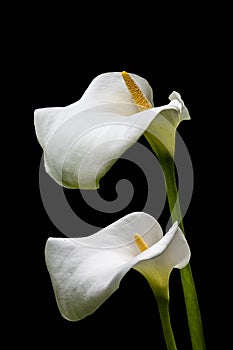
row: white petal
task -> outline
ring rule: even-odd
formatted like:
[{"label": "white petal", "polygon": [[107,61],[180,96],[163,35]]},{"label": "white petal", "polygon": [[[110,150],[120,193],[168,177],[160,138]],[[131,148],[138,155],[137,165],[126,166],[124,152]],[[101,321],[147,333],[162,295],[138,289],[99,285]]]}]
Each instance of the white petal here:
[{"label": "white petal", "polygon": [[162,231],[160,226],[156,220],[148,214],[142,213],[132,213],[117,221],[111,225],[91,236],[83,238],[49,238],[46,244],[45,252],[46,262],[51,278],[58,306],[63,317],[73,321],[79,320],[92,313],[117,289],[122,278],[137,261],[137,257],[138,251],[133,238],[136,232],[143,236],[148,244],[153,244],[160,240],[162,236]]},{"label": "white petal", "polygon": [[148,214],[143,212],[135,212],[125,216],[108,226],[93,235],[77,239],[76,240],[83,245],[88,246],[94,248],[104,248],[113,249],[120,248],[122,252],[126,251],[127,256],[129,252],[132,257],[138,255],[138,249],[135,243],[134,235],[137,233],[145,240],[148,246],[152,246],[153,245],[160,240],[163,236],[162,228],[160,226],[158,222],[155,218]]},{"label": "white petal", "polygon": [[173,268],[178,268],[180,269],[184,267],[188,264],[190,257],[190,250],[187,242],[182,231],[178,227],[177,223],[175,223],[165,236],[156,244],[150,248],[140,254],[140,255],[134,259],[139,261],[132,267],[140,272],[147,280],[151,287],[156,298],[169,298],[169,277],[171,272]]},{"label": "white petal", "polygon": [[[80,100],[66,107],[42,108],[36,109],[34,113],[34,121],[37,137],[42,147],[44,148],[51,138],[56,130],[68,119],[74,116],[78,117],[78,113],[81,111],[104,104],[108,105],[105,111],[117,113],[127,116],[135,113],[138,111],[137,107],[131,98],[131,96],[125,84],[120,72],[114,72],[110,73],[105,73],[98,76],[92,81]],[[135,74],[131,74],[132,77],[138,85],[141,90],[151,103],[153,106],[153,92],[150,86],[146,80]]]},{"label": "white petal", "polygon": [[140,112],[127,117],[117,114],[111,112],[110,106],[106,105],[92,108],[81,112],[64,122],[61,127],[56,130],[53,136],[47,144],[44,150],[45,154],[45,162],[46,170],[54,180],[65,187],[88,189],[95,189],[99,187],[99,181],[122,154],[135,143],[161,111],[170,110],[175,108],[172,101],[167,105]]},{"label": "white petal", "polygon": [[170,101],[171,100],[170,104],[174,108],[167,109],[163,109],[152,121],[147,129],[145,135],[158,157],[159,158],[164,149],[170,153],[173,158],[175,151],[176,129],[181,121],[186,119],[190,119],[189,113],[179,93],[174,91],[169,97]]},{"label": "white petal", "polygon": [[190,116],[189,112],[184,103],[179,93],[175,91],[174,91],[170,94],[169,98],[171,102],[172,100],[177,106],[178,110],[179,122],[183,120],[187,120],[191,119]]},{"label": "white petal", "polygon": [[[95,78],[79,101],[69,106],[62,108],[45,108],[36,110],[34,120],[36,132],[39,141],[44,150],[45,167],[48,174],[59,184],[65,187],[71,188],[94,189],[98,188],[100,180],[122,154],[136,142],[147,129],[158,138],[162,129],[162,142],[169,142],[175,138],[169,134],[175,133],[174,128],[171,132],[164,127],[164,118],[181,120],[185,107],[178,93],[173,92],[170,97],[171,102],[166,105],[148,110],[139,113],[135,104],[132,99],[120,72],[104,73]],[[147,81],[139,76],[131,74],[136,83],[153,105],[152,90]]]},{"label": "white petal", "polygon": [[[109,73],[105,73],[98,76],[93,80],[84,94],[81,101],[86,103],[90,106],[107,103],[109,104],[116,103],[128,104],[129,111],[127,112],[130,114],[136,113],[138,111],[136,105],[132,100],[131,95],[124,81],[120,72],[113,72]],[[133,80],[135,81],[139,88],[151,103],[153,106],[153,93],[152,89],[147,81],[143,78],[135,74],[129,73]]]},{"label": "white petal", "polygon": [[53,130],[57,128],[58,127],[56,126],[61,124],[61,117],[63,120],[63,113],[58,113],[63,110],[63,108],[55,107],[51,108],[46,108],[36,109],[34,113],[34,121],[35,129],[38,140],[42,147],[43,148],[45,147],[46,143],[46,141],[50,139],[52,137],[53,131]]},{"label": "white petal", "polygon": [[153,257],[156,257],[156,265],[159,266],[159,270],[165,270],[169,273],[173,268],[177,268],[181,269],[187,265],[190,259],[190,249],[184,235],[178,226],[177,222],[175,222],[168,232],[163,237],[159,242],[143,252],[137,257],[139,264],[145,260],[152,259],[153,261]]}]

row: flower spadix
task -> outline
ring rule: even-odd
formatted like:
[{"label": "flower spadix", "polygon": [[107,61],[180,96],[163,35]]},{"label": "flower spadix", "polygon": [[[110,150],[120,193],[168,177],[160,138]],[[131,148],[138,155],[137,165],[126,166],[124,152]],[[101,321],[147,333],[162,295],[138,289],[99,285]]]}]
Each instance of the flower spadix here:
[{"label": "flower spadix", "polygon": [[144,275],[151,286],[156,297],[168,298],[168,286],[169,276],[173,268],[183,268],[188,262],[190,258],[190,250],[184,235],[175,222],[171,228],[164,236],[159,223],[151,216],[143,212],[134,212],[122,218],[91,236],[79,238],[49,238],[46,244],[45,253],[47,267],[50,275],[58,307],[63,317],[71,321],[77,321],[91,314],[108,298],[118,289],[120,282],[130,269],[134,268]]},{"label": "flower spadix", "polygon": [[138,75],[125,72],[112,72],[99,75],[93,80],[79,101],[64,107],[40,108],[35,110],[34,117],[35,128],[37,137],[44,151],[45,170],[56,182],[65,187],[71,188],[92,189],[98,188],[100,180],[122,154],[136,142],[144,132],[152,147],[162,144],[173,156],[174,152],[175,129],[181,120],[191,118],[178,92],[173,92],[169,97],[170,103],[159,107],[154,107],[152,89],[147,81]]}]

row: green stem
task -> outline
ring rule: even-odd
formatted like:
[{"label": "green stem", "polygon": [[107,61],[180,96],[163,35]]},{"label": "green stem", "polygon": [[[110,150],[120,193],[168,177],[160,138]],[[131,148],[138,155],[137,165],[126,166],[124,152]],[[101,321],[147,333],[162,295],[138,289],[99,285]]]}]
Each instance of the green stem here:
[{"label": "green stem", "polygon": [[158,274],[157,267],[151,268],[151,262],[145,261],[144,262],[134,267],[134,269],[138,271],[145,277],[149,284],[152,290],[158,306],[163,333],[166,344],[167,350],[177,350],[177,349],[171,323],[169,311],[169,274],[164,274],[162,278],[160,274]]},{"label": "green stem", "polygon": [[[189,327],[193,350],[206,350],[205,344],[200,311],[194,282],[191,269],[190,262],[186,267],[180,270],[180,272],[187,314]],[[184,229],[178,195],[173,158],[170,156],[166,155],[165,159],[161,162],[160,158],[160,163],[162,167],[165,179],[166,185],[167,196],[172,219],[173,222],[178,220],[179,226],[184,234]]]},{"label": "green stem", "polygon": [[157,298],[157,302],[160,316],[163,332],[167,348],[167,350],[177,350],[177,349],[172,328],[171,325],[169,310],[169,300],[168,300],[164,298]]}]

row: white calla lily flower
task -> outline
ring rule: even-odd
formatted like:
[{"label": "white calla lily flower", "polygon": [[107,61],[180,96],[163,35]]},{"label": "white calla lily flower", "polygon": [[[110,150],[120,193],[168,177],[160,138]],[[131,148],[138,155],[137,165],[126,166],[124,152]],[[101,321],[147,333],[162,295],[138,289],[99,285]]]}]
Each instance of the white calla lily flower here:
[{"label": "white calla lily flower", "polygon": [[185,237],[176,222],[164,236],[159,223],[151,216],[143,212],[135,212],[129,214],[91,236],[79,238],[49,238],[46,243],[45,254],[47,267],[50,275],[58,307],[63,317],[71,321],[80,320],[93,313],[108,298],[117,290],[122,279],[132,267],[136,269],[146,277],[156,297],[169,298],[168,287],[169,276],[173,268],[182,268],[188,264],[190,257],[190,250]]},{"label": "white calla lily flower", "polygon": [[95,189],[99,187],[99,181],[123,153],[135,143],[144,133],[150,143],[154,143],[155,138],[161,142],[172,155],[174,154],[175,134],[176,128],[182,119],[190,119],[189,113],[182,100],[180,94],[174,91],[169,97],[170,103],[159,107],[153,107],[153,92],[148,82],[143,78],[135,74],[129,74],[125,72],[112,72],[102,74],[96,77],[91,83],[79,101],[65,107],[40,108],[35,110],[34,121],[37,138],[44,151],[45,170],[59,184],[68,188]]}]

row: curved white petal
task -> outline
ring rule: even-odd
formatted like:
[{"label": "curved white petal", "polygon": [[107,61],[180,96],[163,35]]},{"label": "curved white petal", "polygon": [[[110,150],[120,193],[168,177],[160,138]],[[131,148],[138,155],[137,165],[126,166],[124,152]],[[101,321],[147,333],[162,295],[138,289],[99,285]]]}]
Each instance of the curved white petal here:
[{"label": "curved white petal", "polygon": [[187,120],[191,119],[190,116],[189,112],[182,99],[180,94],[178,92],[174,91],[170,94],[169,98],[171,102],[172,100],[177,106],[177,112],[178,112],[176,117],[173,122],[176,126],[183,120]]},{"label": "curved white petal", "polygon": [[[162,231],[157,221],[149,215],[144,213],[132,213],[93,235],[85,238],[49,238],[46,244],[45,252],[46,262],[51,278],[58,306],[60,311],[64,318],[73,321],[79,320],[94,312],[119,286],[121,280],[130,268],[148,261],[149,265],[156,263],[156,269],[171,269],[171,267],[181,267],[187,260],[182,253],[178,253],[174,238],[179,234],[177,227],[162,238]],[[134,241],[134,236],[135,232],[141,234],[147,243],[152,246],[146,251],[140,254]],[[184,238],[182,242],[186,242]]]},{"label": "curved white petal", "polygon": [[112,112],[113,105],[107,105],[95,107],[83,111],[68,119],[56,130],[44,149],[45,161],[46,170],[54,180],[65,187],[74,188],[91,189],[95,189],[99,187],[99,181],[122,154],[135,143],[144,132],[150,124],[162,111],[176,109],[173,101],[167,105],[140,112],[127,117]]},{"label": "curved white petal", "polygon": [[178,226],[176,221],[171,228],[167,234],[156,244],[144,252],[139,255],[139,262],[132,267],[140,272],[147,280],[151,287],[156,299],[160,298],[165,299],[163,298],[169,299],[169,277],[171,272],[173,268],[177,268],[181,269],[187,265],[190,259],[190,250],[187,242],[184,235]]},{"label": "curved white petal", "polygon": [[[174,121],[174,123],[188,117],[188,113],[179,94],[174,91],[170,96],[171,102],[166,105],[139,112],[122,77],[120,72],[100,74],[92,82],[80,100],[72,105],[62,108],[44,108],[35,110],[34,120],[37,137],[44,150],[45,167],[48,174],[59,184],[65,187],[71,188],[94,189],[99,188],[99,181],[123,153],[135,143],[146,130],[160,138],[163,143],[169,143],[170,135],[175,130],[170,131],[170,121]],[[151,87],[146,80],[134,74],[130,74],[144,94],[153,106],[153,96]],[[168,121],[168,132],[166,128],[166,121]]]},{"label": "curved white petal", "polygon": [[152,246],[153,245],[160,240],[163,236],[162,228],[161,227],[156,219],[150,215],[144,212],[133,212],[125,216],[94,234],[93,235],[81,238],[75,238],[75,242],[78,242],[84,246],[88,246],[94,248],[121,249],[121,254],[125,251],[127,255],[129,252],[132,257],[138,255],[138,249],[135,243],[134,235],[137,233],[147,242],[148,246]]},{"label": "curved white petal", "polygon": [[169,98],[174,108],[170,109],[164,109],[157,117],[153,119],[151,123],[147,129],[145,135],[158,157],[160,159],[160,152],[164,152],[161,150],[164,149],[169,152],[172,157],[174,157],[175,149],[176,130],[181,121],[190,119],[189,113],[179,93],[174,91],[170,94]]},{"label": "curved white petal", "polygon": [[[128,105],[128,110],[126,109],[125,115],[129,115],[138,112],[137,108],[135,104],[132,100],[130,92],[126,86],[124,81],[120,72],[112,72],[110,73],[105,73],[97,76],[91,83],[87,89],[82,97],[82,103],[87,104],[87,107],[90,107],[101,104],[113,104],[117,103],[124,104]],[[153,91],[148,82],[143,78],[135,74],[130,73],[130,75],[147,98],[153,106]]]},{"label": "curved white petal", "polygon": [[[132,101],[130,93],[127,88],[120,72],[113,72],[101,74],[94,78],[80,100],[66,107],[42,108],[36,109],[34,113],[34,121],[36,133],[41,146],[44,148],[49,141],[56,130],[68,119],[74,116],[78,119],[78,113],[85,110],[103,105],[107,105],[105,111],[117,113],[123,116],[127,116],[132,114],[137,113],[138,109],[134,102]],[[153,106],[153,90],[145,79],[135,74],[130,74],[141,90],[151,103]]]},{"label": "curved white petal", "polygon": [[148,265],[150,273],[154,268],[162,274],[165,273],[166,277],[169,277],[170,273],[174,267],[180,269],[186,266],[190,260],[191,252],[184,235],[178,226],[177,221],[159,242],[143,252],[138,256],[138,264],[136,269],[140,271],[140,267],[144,271]]}]

